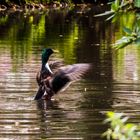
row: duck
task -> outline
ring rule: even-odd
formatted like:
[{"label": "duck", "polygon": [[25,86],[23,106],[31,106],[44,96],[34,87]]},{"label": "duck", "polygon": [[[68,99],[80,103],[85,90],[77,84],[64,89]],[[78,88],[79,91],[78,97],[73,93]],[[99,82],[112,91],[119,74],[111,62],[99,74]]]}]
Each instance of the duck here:
[{"label": "duck", "polygon": [[54,52],[52,49],[48,48],[44,49],[43,49],[41,58],[42,62],[41,68],[40,71],[37,72],[36,76],[36,80],[38,84],[39,87],[41,85],[43,80],[47,78],[47,77],[52,75],[53,73],[48,63],[49,58]]},{"label": "duck", "polygon": [[52,75],[56,70],[58,68],[64,65],[63,62],[64,61],[56,61],[50,62],[48,63],[49,58],[54,52],[53,50],[49,48],[44,48],[46,49],[43,49],[41,58],[42,66],[41,64],[41,69],[37,72],[36,76],[36,80],[39,87],[41,85],[43,80]]},{"label": "duck", "polygon": [[37,72],[36,76],[36,80],[39,87],[39,88],[38,92],[41,94],[37,94],[37,97],[36,95],[35,100],[39,99],[44,93],[44,83],[45,79],[46,79],[51,76],[52,76],[53,72],[55,72],[57,68],[58,68],[64,65],[63,62],[64,61],[55,61],[48,63],[49,57],[55,52],[50,48],[47,48],[43,49],[41,58],[42,66],[41,64],[41,69]]},{"label": "duck", "polygon": [[69,65],[63,66],[59,68],[53,73],[49,66],[48,62],[49,58],[54,51],[53,50],[49,48],[50,49],[45,49],[42,54],[42,66],[39,76],[40,74],[40,76],[37,81],[39,86],[38,90],[34,98],[34,100],[44,99],[47,100],[51,100],[52,96],[53,96],[61,91],[65,91],[70,85],[72,83],[81,79],[87,72],[90,69],[91,65],[92,64],[86,63],[80,63]]}]

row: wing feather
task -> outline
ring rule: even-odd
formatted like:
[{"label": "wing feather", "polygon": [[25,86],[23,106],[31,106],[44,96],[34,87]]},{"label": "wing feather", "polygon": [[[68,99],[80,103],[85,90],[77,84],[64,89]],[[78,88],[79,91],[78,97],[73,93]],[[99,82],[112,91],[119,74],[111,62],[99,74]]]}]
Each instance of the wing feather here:
[{"label": "wing feather", "polygon": [[60,68],[56,74],[54,76],[50,83],[51,83],[51,86],[55,93],[56,93],[66,87],[70,83],[81,79],[84,74],[89,70],[90,66],[90,64],[86,64],[80,63],[82,64],[76,64],[70,65]]}]

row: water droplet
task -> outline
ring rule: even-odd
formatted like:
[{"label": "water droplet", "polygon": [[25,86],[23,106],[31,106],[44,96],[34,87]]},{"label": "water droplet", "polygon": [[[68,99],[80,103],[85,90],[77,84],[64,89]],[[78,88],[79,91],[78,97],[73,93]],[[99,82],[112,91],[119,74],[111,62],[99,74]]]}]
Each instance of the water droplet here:
[{"label": "water droplet", "polygon": [[87,90],[87,88],[84,88],[85,93]]},{"label": "water droplet", "polygon": [[63,37],[64,36],[60,34],[59,37]]}]

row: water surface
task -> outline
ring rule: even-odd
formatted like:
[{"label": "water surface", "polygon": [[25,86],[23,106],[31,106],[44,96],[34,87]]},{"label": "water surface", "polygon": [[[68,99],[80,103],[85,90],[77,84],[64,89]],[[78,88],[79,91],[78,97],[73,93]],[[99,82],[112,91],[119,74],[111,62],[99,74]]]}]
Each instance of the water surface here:
[{"label": "water surface", "polygon": [[[105,118],[104,112],[112,110],[112,111],[123,112],[131,118],[130,121],[136,123],[140,121],[140,85],[140,65],[140,49],[134,46],[130,46],[116,52],[111,46],[114,41],[122,35],[118,23],[114,24],[105,21],[105,17],[101,18],[95,18],[89,11],[88,15],[75,11],[77,14],[67,9],[62,9],[60,10],[51,10],[43,12],[37,12],[26,13],[18,12],[5,14],[1,13],[0,22],[0,94],[0,140],[15,140],[22,139],[27,140],[58,139],[68,139],[101,140],[101,134],[106,130],[108,126],[102,123]],[[92,63],[92,70],[81,80],[71,85],[66,91],[53,97],[52,102],[39,101],[39,102],[32,100],[38,88],[36,83],[35,76],[41,65],[41,49],[49,47],[55,49],[56,53],[52,55],[51,60],[63,60],[65,64],[82,63]]]}]

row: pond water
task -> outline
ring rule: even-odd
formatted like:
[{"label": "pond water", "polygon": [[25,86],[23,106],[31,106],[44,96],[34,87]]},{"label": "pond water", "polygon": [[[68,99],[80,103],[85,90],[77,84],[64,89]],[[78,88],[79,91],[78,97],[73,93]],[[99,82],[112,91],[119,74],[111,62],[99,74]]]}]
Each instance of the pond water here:
[{"label": "pond water", "polygon": [[[130,121],[135,123],[140,122],[140,48],[133,46],[129,46],[123,49],[117,51],[113,49],[111,45],[123,34],[120,28],[122,21],[113,24],[109,21],[105,21],[106,17],[94,17],[93,13],[87,12],[89,14],[81,14],[81,11],[64,9],[58,10],[55,9],[42,12],[31,11],[26,13],[19,12],[1,13],[0,16],[0,140],[18,140],[22,139],[27,140],[60,140],[75,139],[94,140],[102,140],[101,134],[106,130],[108,126],[102,123],[106,117],[104,113],[107,111],[123,112],[130,117]],[[82,80],[72,84],[66,91],[53,97],[52,102],[38,101],[34,101],[33,98],[37,90],[36,74],[41,65],[41,52],[43,48],[47,48],[49,47],[55,49],[55,54],[52,55],[51,60],[63,60],[65,64],[82,63],[92,63],[92,68],[90,71]],[[130,20],[127,16],[123,21],[125,25]]]}]

